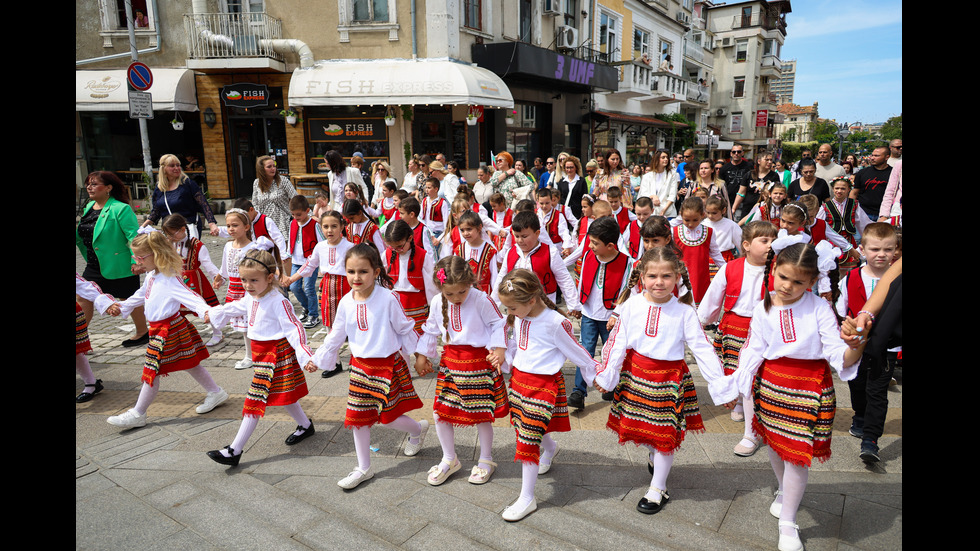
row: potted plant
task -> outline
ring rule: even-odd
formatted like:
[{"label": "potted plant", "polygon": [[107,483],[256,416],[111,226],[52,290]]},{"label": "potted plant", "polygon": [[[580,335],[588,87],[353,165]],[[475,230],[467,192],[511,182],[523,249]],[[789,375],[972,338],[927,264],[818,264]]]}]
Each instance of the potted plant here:
[{"label": "potted plant", "polygon": [[466,114],[466,121],[469,126],[473,126],[477,124],[478,120],[478,114],[471,107]]},{"label": "potted plant", "polygon": [[290,107],[280,110],[279,114],[284,116],[287,123],[293,125],[297,123],[298,119],[298,114],[295,110]]},{"label": "potted plant", "polygon": [[517,111],[516,110],[512,110],[505,115],[507,125],[510,126],[514,124],[515,123]]},{"label": "potted plant", "polygon": [[175,131],[181,131],[184,127],[184,123],[181,118],[178,112],[175,111],[175,117],[170,121]]},{"label": "potted plant", "polygon": [[386,126],[390,126],[388,127],[394,126],[395,122],[395,117],[394,113],[390,112],[385,115],[384,119]]}]

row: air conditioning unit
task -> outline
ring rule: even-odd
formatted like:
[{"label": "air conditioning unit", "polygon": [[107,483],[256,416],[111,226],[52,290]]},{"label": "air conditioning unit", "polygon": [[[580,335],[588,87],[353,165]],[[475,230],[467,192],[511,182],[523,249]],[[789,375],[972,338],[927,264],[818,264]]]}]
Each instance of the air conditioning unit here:
[{"label": "air conditioning unit", "polygon": [[717,108],[714,112],[714,116],[719,117],[723,116],[727,116],[728,112],[729,111],[725,108]]},{"label": "air conditioning unit", "polygon": [[681,23],[690,25],[691,19],[690,15],[682,11],[678,11],[676,14],[676,20]]},{"label": "air conditioning unit", "polygon": [[561,15],[561,0],[545,0],[543,14],[546,15],[550,15],[554,16]]},{"label": "air conditioning unit", "polygon": [[578,45],[578,31],[576,28],[569,26],[562,26],[558,28],[557,45],[559,49],[575,49]]},{"label": "air conditioning unit", "polygon": [[720,45],[722,46],[720,47],[730,47],[734,45],[734,41],[732,37],[724,37],[721,41]]}]

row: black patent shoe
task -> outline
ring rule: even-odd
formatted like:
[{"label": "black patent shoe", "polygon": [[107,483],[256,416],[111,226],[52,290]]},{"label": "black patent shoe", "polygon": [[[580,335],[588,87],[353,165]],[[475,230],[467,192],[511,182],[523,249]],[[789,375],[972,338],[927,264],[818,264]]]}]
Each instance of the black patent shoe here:
[{"label": "black patent shoe", "polygon": [[[83,392],[76,396],[76,403],[82,403],[90,401],[93,397],[104,389],[101,379],[97,379],[94,385],[85,385]],[[91,391],[87,390],[89,389],[94,389]]]},{"label": "black patent shoe", "polygon": [[217,463],[234,467],[238,465],[243,454],[235,455],[234,450],[230,445],[225,447],[231,455],[231,457],[225,457],[220,450],[214,450],[207,452],[207,456]]},{"label": "black patent shoe", "polygon": [[669,500],[669,495],[664,491],[657,488],[651,488],[661,493],[661,499],[659,503],[650,501],[645,497],[640,500],[636,508],[640,513],[647,514],[654,514],[660,511]]},{"label": "black patent shoe", "polygon": [[286,445],[292,445],[297,444],[315,433],[315,429],[311,420],[309,427],[305,428],[297,425],[296,431],[302,430],[305,431],[298,435],[295,434],[295,432],[289,435],[285,441]]}]

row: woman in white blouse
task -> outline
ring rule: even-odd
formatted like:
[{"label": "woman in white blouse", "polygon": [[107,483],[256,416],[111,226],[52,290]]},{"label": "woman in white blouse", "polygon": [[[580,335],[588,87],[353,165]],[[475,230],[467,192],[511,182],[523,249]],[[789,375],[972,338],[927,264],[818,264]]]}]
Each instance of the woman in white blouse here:
[{"label": "woman in white blouse", "polygon": [[679,178],[676,172],[670,166],[670,158],[667,150],[659,150],[654,154],[649,166],[650,170],[642,176],[638,197],[650,197],[654,205],[654,210],[653,214],[668,217],[673,217],[677,215],[674,200],[676,196]]},{"label": "woman in white blouse", "polygon": [[363,197],[369,197],[368,190],[359,170],[352,167],[348,167],[342,156],[336,150],[330,150],[325,155],[325,161],[328,166],[328,176],[331,199],[333,203],[332,209],[341,211],[344,197],[344,187],[347,183],[352,182],[356,184],[361,188]]}]

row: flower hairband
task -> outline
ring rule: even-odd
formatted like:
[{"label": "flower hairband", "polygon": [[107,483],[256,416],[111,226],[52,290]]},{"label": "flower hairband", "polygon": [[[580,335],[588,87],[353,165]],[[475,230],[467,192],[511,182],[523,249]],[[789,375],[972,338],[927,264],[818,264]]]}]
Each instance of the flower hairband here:
[{"label": "flower hairband", "polygon": [[445,269],[440,269],[437,273],[436,275],[440,282],[440,284],[444,285],[447,279],[446,272],[445,274]]},{"label": "flower hairband", "polygon": [[243,215],[247,217],[248,213],[244,210],[239,208],[231,208],[226,211],[226,213],[238,213]]}]

